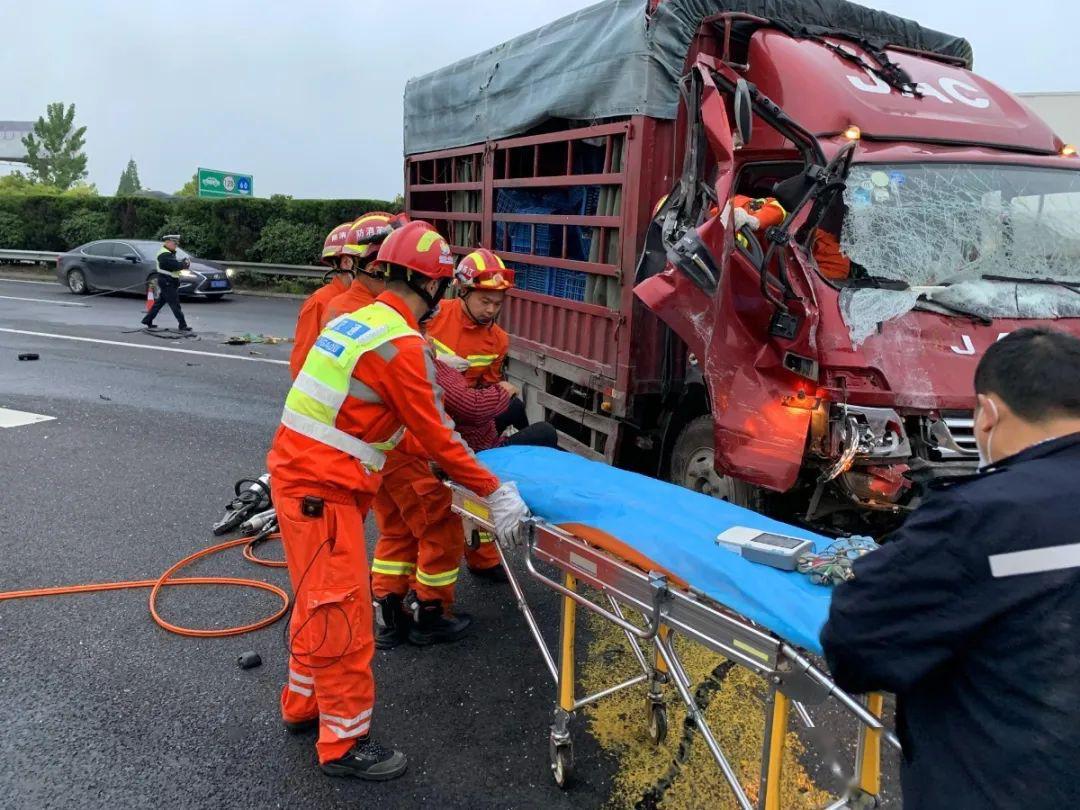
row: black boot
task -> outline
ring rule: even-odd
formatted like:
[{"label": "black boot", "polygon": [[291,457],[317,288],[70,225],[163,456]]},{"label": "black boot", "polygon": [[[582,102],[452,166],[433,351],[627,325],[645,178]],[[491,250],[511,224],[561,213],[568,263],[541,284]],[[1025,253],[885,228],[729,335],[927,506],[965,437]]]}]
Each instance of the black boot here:
[{"label": "black boot", "polygon": [[385,748],[367,737],[358,740],[344,757],[319,765],[323,772],[332,776],[348,776],[373,781],[387,781],[401,776],[407,768],[407,758],[402,752]]},{"label": "black boot", "polygon": [[319,720],[317,717],[306,720],[293,722],[291,721],[283,721],[285,727],[290,734],[301,734],[316,730],[319,724]]},{"label": "black boot", "polygon": [[377,649],[391,649],[398,646],[408,638],[413,616],[403,610],[403,598],[396,594],[389,594],[375,599],[376,617],[376,637],[375,644]]},{"label": "black boot", "polygon": [[409,643],[421,646],[458,641],[465,636],[472,623],[472,618],[468,614],[444,615],[441,599],[417,601],[414,610],[414,623],[408,634]]},{"label": "black boot", "polygon": [[495,583],[508,583],[508,577],[501,563],[496,566],[480,569],[469,567],[468,570],[472,576]]}]

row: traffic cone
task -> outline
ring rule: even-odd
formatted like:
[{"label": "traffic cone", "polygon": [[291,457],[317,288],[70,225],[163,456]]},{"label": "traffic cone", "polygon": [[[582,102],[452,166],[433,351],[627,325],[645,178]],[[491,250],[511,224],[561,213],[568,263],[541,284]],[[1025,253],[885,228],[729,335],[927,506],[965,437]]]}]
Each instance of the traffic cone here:
[{"label": "traffic cone", "polygon": [[147,290],[146,306],[144,307],[148,313],[152,308],[155,302],[154,289],[152,285],[148,285]]}]

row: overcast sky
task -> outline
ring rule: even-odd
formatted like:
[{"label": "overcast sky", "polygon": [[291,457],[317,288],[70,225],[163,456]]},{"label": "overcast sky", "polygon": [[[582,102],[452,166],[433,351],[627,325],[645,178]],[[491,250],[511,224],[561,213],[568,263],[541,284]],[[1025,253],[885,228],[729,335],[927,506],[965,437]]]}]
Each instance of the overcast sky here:
[{"label": "overcast sky", "polygon": [[[300,197],[392,197],[401,191],[402,97],[404,82],[592,3],[582,0],[471,0],[459,3],[418,0],[317,0],[313,2],[214,0],[96,0],[76,3],[51,0],[0,0],[2,24],[0,120],[32,120],[52,101],[75,102],[79,124],[86,125],[90,178],[104,194],[112,194],[129,157],[136,158],[143,186],[172,193],[200,166],[254,174],[256,196],[285,193]],[[879,0],[867,4],[910,17],[932,28],[968,37],[974,45],[977,72],[1014,91],[1080,90],[1080,11],[1073,0],[991,0]]]}]

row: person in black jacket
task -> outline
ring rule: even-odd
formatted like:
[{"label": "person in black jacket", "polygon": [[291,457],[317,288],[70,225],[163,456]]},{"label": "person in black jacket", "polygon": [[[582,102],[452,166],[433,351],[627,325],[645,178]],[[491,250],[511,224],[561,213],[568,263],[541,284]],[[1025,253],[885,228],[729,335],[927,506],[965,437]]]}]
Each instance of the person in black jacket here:
[{"label": "person in black jacket", "polygon": [[157,256],[157,277],[158,295],[152,307],[140,322],[150,329],[156,328],[153,322],[160,310],[167,304],[178,321],[178,330],[184,332],[192,331],[186,322],[179,302],[179,288],[181,271],[190,266],[189,259],[178,260],[176,254],[179,239],[179,235],[166,235],[163,239],[163,245]]},{"label": "person in black jacket", "polygon": [[1080,440],[1080,339],[1046,329],[1023,329],[1006,336],[987,351],[976,371],[975,431],[982,465],[978,474],[937,483],[923,503],[879,549],[854,562],[854,580],[837,586],[821,641],[836,684],[850,692],[887,691],[897,694],[897,732],[903,747],[901,778],[905,809],[1080,808]]}]

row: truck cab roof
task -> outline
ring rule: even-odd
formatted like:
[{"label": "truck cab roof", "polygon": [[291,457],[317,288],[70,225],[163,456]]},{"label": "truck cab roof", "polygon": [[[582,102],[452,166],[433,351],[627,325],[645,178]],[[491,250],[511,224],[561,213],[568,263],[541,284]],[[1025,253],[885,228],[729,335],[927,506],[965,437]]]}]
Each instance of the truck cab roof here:
[{"label": "truck cab roof", "polygon": [[917,89],[915,93],[899,91],[859,63],[873,64],[872,57],[852,41],[828,37],[821,41],[796,40],[779,31],[765,29],[753,34],[748,50],[749,78],[793,119],[820,138],[839,134],[852,125],[858,126],[865,140],[993,147],[1040,154],[1056,154],[1062,145],[1051,129],[1022,102],[993,83],[958,65],[895,50],[886,51],[888,57],[906,71]]}]

